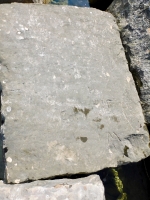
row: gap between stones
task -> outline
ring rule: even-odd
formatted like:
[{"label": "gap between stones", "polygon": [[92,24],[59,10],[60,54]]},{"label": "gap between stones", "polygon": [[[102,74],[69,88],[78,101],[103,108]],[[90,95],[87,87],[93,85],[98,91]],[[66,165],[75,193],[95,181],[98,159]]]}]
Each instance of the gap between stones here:
[{"label": "gap between stones", "polygon": [[91,7],[104,11],[108,8],[113,1],[114,0],[102,0],[104,1],[100,0],[89,0],[90,4],[90,8]]}]

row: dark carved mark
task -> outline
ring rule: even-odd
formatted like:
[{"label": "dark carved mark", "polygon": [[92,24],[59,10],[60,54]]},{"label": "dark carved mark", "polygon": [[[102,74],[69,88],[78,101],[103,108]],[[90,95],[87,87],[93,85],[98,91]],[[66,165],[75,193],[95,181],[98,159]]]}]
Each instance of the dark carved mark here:
[{"label": "dark carved mark", "polygon": [[129,147],[125,145],[124,150],[124,154],[127,158],[128,156],[128,151]]},{"label": "dark carved mark", "polygon": [[87,116],[90,111],[90,109],[86,108],[83,109],[85,110],[74,107],[74,109],[73,109],[75,114],[79,113],[77,112],[82,112],[87,118]]},{"label": "dark carved mark", "polygon": [[100,127],[100,129],[103,129],[104,127],[103,123]]},{"label": "dark carved mark", "polygon": [[80,137],[81,141],[85,143],[86,142],[88,138],[86,137]]},{"label": "dark carved mark", "polygon": [[119,122],[117,117],[116,116],[112,116],[112,118],[115,122]]},{"label": "dark carved mark", "polygon": [[97,119],[93,119],[93,121],[98,122],[102,121],[101,120],[100,118],[95,118]]},{"label": "dark carved mark", "polygon": [[77,137],[76,140],[80,139],[81,141],[85,143],[88,139],[87,137]]},{"label": "dark carved mark", "polygon": [[78,112],[78,110],[75,106],[74,109],[73,109],[75,114],[79,113]]}]

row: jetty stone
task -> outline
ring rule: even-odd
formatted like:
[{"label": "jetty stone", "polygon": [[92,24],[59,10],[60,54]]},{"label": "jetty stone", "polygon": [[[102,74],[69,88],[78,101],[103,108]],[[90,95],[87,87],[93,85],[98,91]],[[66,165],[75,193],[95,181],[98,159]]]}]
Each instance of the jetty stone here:
[{"label": "jetty stone", "polygon": [[40,199],[49,200],[62,200],[66,199],[77,200],[105,200],[103,184],[98,175],[91,175],[91,176],[83,178],[77,179],[72,179],[74,180],[68,179],[46,180],[40,181],[36,181],[29,183],[11,185],[9,184],[5,184],[2,182],[0,182],[0,198],[4,200],[18,200],[16,199],[23,200],[31,199],[34,200],[42,200]]},{"label": "jetty stone", "polygon": [[5,137],[6,165],[6,181],[9,183],[18,183],[33,180],[51,178],[60,175],[95,172],[107,167],[114,167],[126,163],[139,161],[150,154],[149,147],[149,138],[138,96],[131,73],[129,72],[117,25],[114,18],[111,14],[92,8],[83,8],[64,6],[29,4],[15,4],[0,5],[0,79],[2,86],[2,112],[5,117],[5,122],[2,127],[2,131]]},{"label": "jetty stone", "polygon": [[118,0],[114,0],[108,9],[108,11],[112,13],[115,17],[119,27],[121,37],[129,64],[130,70],[132,72],[140,98],[141,103],[146,122],[150,128],[150,0],[131,0],[133,1],[128,0],[122,1]]}]

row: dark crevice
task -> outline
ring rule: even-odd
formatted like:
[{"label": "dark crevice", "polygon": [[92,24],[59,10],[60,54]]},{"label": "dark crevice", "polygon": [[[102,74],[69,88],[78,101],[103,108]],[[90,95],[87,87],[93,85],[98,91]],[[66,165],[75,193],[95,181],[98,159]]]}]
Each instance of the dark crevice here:
[{"label": "dark crevice", "polygon": [[150,156],[148,157],[143,160],[144,164],[145,171],[147,176],[150,182]]},{"label": "dark crevice", "polygon": [[5,118],[2,113],[1,110],[2,104],[1,100],[2,94],[2,86],[0,82],[0,180],[3,180],[4,179],[5,165],[4,159],[5,161],[4,157],[3,144],[3,140],[4,138],[3,133],[1,127],[4,123],[5,119]]},{"label": "dark crevice", "polygon": [[[89,173],[81,172],[77,174],[66,174],[58,175],[51,177],[47,177],[34,180],[36,179],[31,180],[33,179],[29,179],[19,183],[17,184],[29,183],[37,181],[41,181],[52,180],[69,179],[76,179],[83,178],[87,177],[91,175],[99,175],[101,179],[102,176],[103,178],[102,174],[103,176],[103,171],[107,171],[107,169],[112,169],[110,168],[107,168],[103,169],[99,171]],[[14,185],[17,183],[13,183],[11,182],[8,184]]]},{"label": "dark crevice", "polygon": [[[29,183],[37,181],[53,180],[68,179],[75,179],[84,178],[90,175],[98,174],[99,176],[99,172],[88,173],[80,172],[82,173],[74,174],[68,174],[58,175],[51,177],[47,177],[34,180],[35,179],[31,180],[33,179],[29,179],[19,183],[17,184]],[[14,183],[8,183],[14,185],[16,184]]]},{"label": "dark crevice", "polygon": [[0,118],[1,122],[1,125],[3,125],[5,121],[5,118],[3,114],[1,112],[1,120]]},{"label": "dark crevice", "polygon": [[[105,194],[106,200],[114,200],[118,199],[125,194],[126,195],[128,200],[138,200],[137,196],[141,199],[148,199],[145,197],[149,196],[149,187],[148,182],[150,181],[149,177],[150,171],[150,157],[136,163],[131,163],[114,168],[106,168],[96,172],[92,173],[83,173],[72,175],[70,174],[66,174],[49,178],[38,179],[38,182],[39,181],[63,179],[75,179],[84,178],[90,175],[99,175],[99,176],[103,183],[105,190]],[[123,185],[123,187],[122,191],[119,190],[117,182]],[[36,180],[27,180],[27,181],[18,184],[35,182]],[[15,185],[12,183],[10,183],[10,185]],[[64,184],[68,184],[65,181]]]},{"label": "dark crevice", "polygon": [[90,6],[97,9],[104,11],[106,11],[106,10],[110,5],[113,1],[114,0],[103,0],[105,1],[99,0],[90,0]]},{"label": "dark crevice", "polygon": [[149,132],[150,135],[150,124],[147,124],[147,128]]}]

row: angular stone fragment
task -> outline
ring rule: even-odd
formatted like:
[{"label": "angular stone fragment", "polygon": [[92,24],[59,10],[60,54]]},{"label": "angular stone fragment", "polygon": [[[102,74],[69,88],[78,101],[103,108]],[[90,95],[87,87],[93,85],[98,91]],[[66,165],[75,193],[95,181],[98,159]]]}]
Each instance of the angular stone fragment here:
[{"label": "angular stone fragment", "polygon": [[121,164],[140,160],[150,153],[148,145],[149,140],[148,133],[144,124],[144,120],[139,100],[132,77],[129,71],[120,39],[118,29],[111,14],[94,9],[88,8],[81,8],[62,6],[55,6],[16,4],[9,5],[0,5],[0,59],[1,63],[0,79],[3,87],[2,106],[2,111],[5,117],[5,122],[2,128],[5,135],[5,144],[8,150],[6,154],[6,180],[10,183],[22,182],[29,180],[33,180],[67,174],[86,173],[97,171],[106,167],[113,167]]},{"label": "angular stone fragment", "polygon": [[116,17],[118,25],[120,29],[122,41],[125,49],[130,68],[136,83],[137,88],[140,98],[146,121],[150,126],[150,0],[131,0],[133,1],[125,0],[114,0],[108,10],[110,12]]},{"label": "angular stone fragment", "polygon": [[17,199],[21,200],[25,200],[29,199],[34,200],[68,200],[105,200],[104,192],[104,188],[102,183],[98,175],[91,175],[91,176],[84,178],[70,180],[72,179],[64,179],[40,181],[36,181],[31,183],[27,183],[14,185],[10,185],[0,182],[0,199],[5,200],[17,200]]}]

